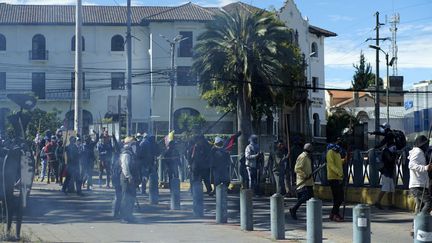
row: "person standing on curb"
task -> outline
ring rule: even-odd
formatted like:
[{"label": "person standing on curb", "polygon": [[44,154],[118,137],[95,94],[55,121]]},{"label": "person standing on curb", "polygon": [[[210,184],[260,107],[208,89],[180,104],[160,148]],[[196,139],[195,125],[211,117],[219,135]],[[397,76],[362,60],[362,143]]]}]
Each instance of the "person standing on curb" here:
[{"label": "person standing on curb", "polygon": [[426,214],[430,213],[432,209],[432,199],[428,189],[429,185],[429,181],[428,172],[432,170],[432,165],[427,163],[425,153],[429,146],[429,141],[423,134],[415,139],[415,147],[409,151],[409,157],[408,155],[409,162],[408,167],[410,171],[410,175],[409,184],[410,193],[414,196],[416,203],[416,208],[415,212],[417,213],[420,211]]},{"label": "person standing on curb", "polygon": [[295,167],[297,190],[298,200],[295,206],[289,209],[290,214],[293,219],[297,220],[297,216],[296,213],[299,207],[308,200],[313,197],[313,187],[314,183],[312,175],[312,163],[311,156],[313,149],[313,145],[307,142],[304,146],[303,151],[298,157],[296,161]]},{"label": "person standing on curb", "polygon": [[288,158],[288,150],[282,140],[276,140],[273,144],[272,151],[270,154],[269,159],[269,163],[268,163],[272,168],[273,175],[276,183],[276,192],[284,196],[286,194],[285,181],[285,174],[287,166]]},{"label": "person standing on curb", "polygon": [[258,143],[258,137],[254,134],[250,136],[249,140],[249,144],[246,148],[245,151],[246,167],[248,174],[248,188],[253,190],[255,194],[255,195],[259,194],[258,170],[258,160],[263,157],[263,155],[260,151]]},{"label": "person standing on curb", "polygon": [[343,181],[344,177],[343,168],[344,161],[343,158],[345,158],[345,152],[341,145],[342,143],[342,139],[338,138],[335,144],[330,143],[327,147],[326,161],[327,163],[327,172],[328,182],[331,188],[333,200],[333,207],[329,217],[330,221],[341,222],[345,221],[341,215],[340,216],[339,210],[341,205],[344,200],[344,188]]}]

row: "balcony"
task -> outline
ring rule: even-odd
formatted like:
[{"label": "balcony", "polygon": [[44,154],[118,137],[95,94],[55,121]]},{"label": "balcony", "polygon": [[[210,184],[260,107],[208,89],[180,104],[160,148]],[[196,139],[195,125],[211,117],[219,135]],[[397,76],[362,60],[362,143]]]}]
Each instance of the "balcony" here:
[{"label": "balcony", "polygon": [[[69,89],[47,89],[44,94],[45,98],[39,100],[58,101],[65,101],[73,100],[74,98],[74,91]],[[34,92],[30,90],[13,90],[9,89],[7,90],[0,90],[0,100],[7,100],[7,94],[34,94]],[[89,100],[90,98],[90,90],[87,89],[82,91],[82,96],[83,100]]]},{"label": "balcony", "polygon": [[48,60],[48,53],[50,53],[46,50],[30,50],[29,53],[29,60],[42,61]]}]

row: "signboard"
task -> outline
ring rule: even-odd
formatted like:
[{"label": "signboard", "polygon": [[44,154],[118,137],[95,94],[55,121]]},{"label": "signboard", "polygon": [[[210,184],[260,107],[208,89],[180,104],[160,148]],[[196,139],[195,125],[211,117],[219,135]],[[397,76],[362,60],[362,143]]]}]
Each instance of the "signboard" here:
[{"label": "signboard", "polygon": [[405,110],[409,110],[409,109],[413,108],[413,101],[411,100],[407,101],[406,102],[405,100],[404,105]]}]

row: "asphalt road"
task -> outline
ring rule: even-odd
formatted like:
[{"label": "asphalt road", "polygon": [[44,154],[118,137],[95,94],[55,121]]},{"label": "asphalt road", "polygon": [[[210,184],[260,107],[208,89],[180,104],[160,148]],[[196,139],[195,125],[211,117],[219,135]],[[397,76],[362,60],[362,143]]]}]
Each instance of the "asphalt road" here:
[{"label": "asphalt road", "polygon": [[[147,197],[139,195],[138,200],[141,208],[135,208],[135,215],[139,221],[135,224],[124,224],[111,218],[110,213],[113,190],[97,188],[81,197],[72,194],[66,195],[60,192],[58,185],[40,183],[36,183],[32,191],[29,206],[25,212],[23,228],[23,237],[35,242],[201,242],[271,242],[269,204],[269,197],[254,198],[254,232],[241,232],[239,225],[239,200],[238,195],[229,195],[229,223],[225,225],[215,225],[215,198],[206,196],[205,201],[206,209],[204,218],[194,218],[192,214],[192,201],[188,192],[182,190],[182,210],[176,211],[169,210],[169,191],[161,189],[159,206],[149,205]],[[371,212],[372,222],[372,242],[412,242],[409,234],[413,215],[408,212],[401,211],[379,210],[372,208]],[[325,201],[323,209],[323,230],[324,242],[352,242],[352,227],[351,206],[347,207],[346,222],[340,223],[330,222],[327,217],[329,212],[331,203]],[[306,231],[305,208],[301,207],[298,213],[299,220],[295,221],[287,216],[286,229],[286,240],[280,242],[304,242],[306,238]],[[290,206],[294,203],[295,199],[287,199],[285,203]],[[285,210],[288,214],[288,205]]]}]

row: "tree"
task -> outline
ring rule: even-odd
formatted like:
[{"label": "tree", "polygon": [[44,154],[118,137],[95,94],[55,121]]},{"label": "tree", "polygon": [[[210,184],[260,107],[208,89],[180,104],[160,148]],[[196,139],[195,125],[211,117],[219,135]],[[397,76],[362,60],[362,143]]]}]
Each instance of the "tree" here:
[{"label": "tree", "polygon": [[353,74],[352,86],[354,90],[363,90],[369,87],[370,86],[374,86],[375,84],[375,74],[372,73],[372,69],[370,63],[366,63],[366,61],[363,52],[361,52],[360,55],[360,60],[358,65],[354,64],[353,65],[353,66],[356,70],[354,76]]},{"label": "tree", "polygon": [[345,109],[341,108],[337,110],[328,117],[327,125],[326,129],[327,139],[328,142],[333,142],[335,141],[337,137],[341,137],[344,129],[347,128],[351,128],[355,125],[358,124],[358,120],[352,115],[348,113]]},{"label": "tree", "polygon": [[299,79],[304,80],[304,61],[298,48],[287,41],[291,39],[291,32],[273,13],[242,8],[238,8],[231,12],[222,11],[215,16],[215,20],[206,26],[206,31],[198,37],[198,42],[195,48],[195,56],[193,69],[199,77],[202,96],[210,106],[222,108],[224,110],[237,110],[239,128],[243,134],[238,142],[241,150],[245,147],[247,138],[252,132],[252,114],[257,119],[268,112],[274,106],[289,102],[289,97],[295,90],[283,85],[292,85]]}]

